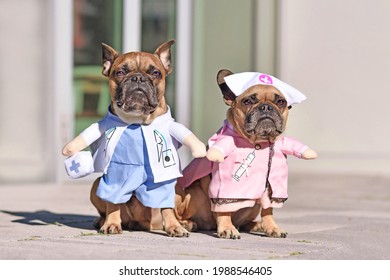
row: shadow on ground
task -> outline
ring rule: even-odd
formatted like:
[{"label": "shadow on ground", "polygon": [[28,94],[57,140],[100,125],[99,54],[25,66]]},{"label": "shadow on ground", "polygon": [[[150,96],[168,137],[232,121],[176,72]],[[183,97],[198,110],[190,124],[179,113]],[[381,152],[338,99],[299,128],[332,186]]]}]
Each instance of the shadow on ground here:
[{"label": "shadow on ground", "polygon": [[12,211],[0,210],[0,212],[6,214],[19,217],[21,218],[17,219],[11,221],[13,222],[34,226],[57,225],[59,226],[64,225],[75,228],[84,229],[94,229],[93,224],[97,217],[88,215],[82,215],[63,213],[54,213],[49,211],[43,210],[32,212],[18,212]]}]

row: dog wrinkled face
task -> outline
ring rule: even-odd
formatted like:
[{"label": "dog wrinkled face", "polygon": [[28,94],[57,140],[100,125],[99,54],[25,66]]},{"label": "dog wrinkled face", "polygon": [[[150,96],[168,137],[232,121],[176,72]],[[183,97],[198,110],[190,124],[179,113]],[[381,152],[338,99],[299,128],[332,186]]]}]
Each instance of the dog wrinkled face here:
[{"label": "dog wrinkled face", "polygon": [[167,110],[167,105],[165,101],[165,77],[172,72],[171,63],[170,46],[174,44],[174,40],[162,44],[154,53],[140,52],[132,52],[120,55],[110,46],[103,44],[103,69],[102,73],[109,78],[111,105],[111,110],[120,117],[124,121],[132,122],[135,117],[141,119],[141,122],[146,124],[151,122],[154,118],[166,112]]},{"label": "dog wrinkled face", "polygon": [[124,112],[135,116],[144,115],[149,115],[155,111],[159,103],[160,94],[158,93],[164,92],[165,84],[165,74],[158,68],[161,67],[156,59],[148,59],[146,63],[138,58],[142,55],[138,53],[131,53],[131,54],[116,61],[112,67],[111,73],[111,77],[113,92],[114,93],[111,97],[115,108],[119,109]]},{"label": "dog wrinkled face", "polygon": [[288,114],[287,101],[279,90],[272,86],[268,85],[257,85],[248,89],[238,97],[236,99],[231,105],[230,121],[236,124],[235,127],[241,135],[247,138],[252,142],[270,141],[273,142],[285,130]]}]

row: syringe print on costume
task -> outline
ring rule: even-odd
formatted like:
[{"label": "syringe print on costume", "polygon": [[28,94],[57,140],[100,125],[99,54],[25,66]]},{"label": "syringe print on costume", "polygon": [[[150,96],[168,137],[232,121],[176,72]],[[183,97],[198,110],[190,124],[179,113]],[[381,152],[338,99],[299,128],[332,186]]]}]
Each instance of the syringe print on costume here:
[{"label": "syringe print on costume", "polygon": [[237,182],[239,182],[241,177],[246,173],[246,176],[249,176],[249,172],[248,168],[251,167],[251,164],[255,158],[256,157],[255,152],[256,150],[254,149],[251,153],[250,152],[232,176]]}]

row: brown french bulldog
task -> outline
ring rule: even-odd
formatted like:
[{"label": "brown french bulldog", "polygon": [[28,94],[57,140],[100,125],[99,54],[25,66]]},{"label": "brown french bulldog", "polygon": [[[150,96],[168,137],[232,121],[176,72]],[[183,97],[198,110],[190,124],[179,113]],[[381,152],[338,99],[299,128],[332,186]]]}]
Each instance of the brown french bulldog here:
[{"label": "brown french bulldog", "polygon": [[[241,84],[234,79],[236,92],[231,91],[225,79],[234,73],[228,70],[220,70],[217,76],[217,82],[222,92],[225,103],[229,107],[225,124],[210,140],[211,144],[207,154],[207,159],[194,159],[183,172],[184,177],[179,179],[176,188],[176,202],[175,213],[182,225],[190,231],[217,229],[217,236],[223,238],[240,239],[240,234],[238,229],[246,231],[264,232],[266,236],[286,238],[287,233],[276,224],[273,217],[273,207],[280,207],[287,198],[287,171],[286,156],[291,155],[305,159],[313,159],[317,157],[316,153],[311,149],[295,140],[289,139],[282,135],[286,127],[291,98],[285,95],[272,83],[272,79],[287,88],[289,92],[295,94],[296,90],[275,78],[265,74],[257,73],[246,73],[237,76],[250,77],[248,81],[244,80]],[[299,104],[305,97],[299,91],[298,94]],[[251,84],[241,90],[240,85]],[[255,220],[260,216],[261,221]]]},{"label": "brown french bulldog", "polygon": [[[166,182],[172,183],[176,178],[171,176],[169,180],[161,182],[156,180],[157,175],[150,171],[151,166],[159,164],[168,169],[174,165],[179,166],[174,157],[173,146],[164,147],[165,151],[156,151],[155,146],[149,150],[148,141],[156,141],[157,148],[167,145],[167,139],[172,135],[170,123],[160,121],[161,128],[152,131],[152,137],[146,140],[145,132],[148,127],[152,127],[161,116],[166,116],[169,109],[165,99],[166,77],[172,72],[170,47],[176,42],[171,40],[158,47],[154,53],[140,52],[132,52],[121,54],[106,44],[102,44],[103,58],[103,67],[102,74],[109,78],[109,84],[111,101],[109,112],[111,119],[120,118],[116,122],[125,129],[135,124],[138,131],[142,130],[143,139],[139,145],[131,144],[134,142],[125,142],[121,157],[124,158],[124,162],[120,167],[123,172],[111,169],[111,165],[104,171],[104,175],[96,180],[93,184],[90,195],[91,202],[96,208],[100,216],[95,225],[100,232],[114,234],[122,232],[122,228],[144,230],[165,230],[169,236],[188,236],[188,231],[180,225],[173,212],[174,200],[174,186],[165,188],[169,189],[166,200],[172,200],[171,206],[160,209],[148,207],[142,204],[137,195],[151,196],[154,190],[158,188]],[[104,128],[104,123],[109,121],[103,120],[87,129],[64,147],[63,154],[70,157],[94,142],[96,138],[89,139],[92,132],[99,137],[107,133],[107,129],[113,129],[112,125]],[[133,186],[128,182],[135,178],[127,178],[127,169],[134,168],[127,163],[138,159],[126,159],[134,157],[142,157],[141,162],[146,154],[149,158],[143,169],[145,180],[139,182],[142,189],[137,185]],[[185,134],[181,134],[182,140],[176,139],[190,148],[194,157],[204,157],[206,153],[205,145],[193,134],[188,129]],[[112,187],[116,192],[125,193],[128,201],[110,202],[110,198],[100,196],[109,192]],[[137,145],[143,150],[147,148],[147,152],[140,151],[141,156],[134,156]],[[154,161],[150,156],[152,152],[160,152]],[[165,130],[169,131],[168,136],[160,133]],[[119,139],[123,139],[125,133],[123,131]],[[118,189],[116,185],[118,181],[122,184]],[[115,174],[118,178],[112,179],[111,174]],[[132,141],[137,141],[129,136],[125,136]],[[103,144],[104,154],[106,154],[106,148]],[[113,153],[118,150],[118,143]],[[123,191],[124,187],[131,190]],[[175,122],[175,127],[181,125]],[[168,122],[172,118],[168,115]],[[162,195],[158,192],[153,195]],[[116,133],[119,129],[114,127]],[[118,196],[114,193],[108,195]]]}]

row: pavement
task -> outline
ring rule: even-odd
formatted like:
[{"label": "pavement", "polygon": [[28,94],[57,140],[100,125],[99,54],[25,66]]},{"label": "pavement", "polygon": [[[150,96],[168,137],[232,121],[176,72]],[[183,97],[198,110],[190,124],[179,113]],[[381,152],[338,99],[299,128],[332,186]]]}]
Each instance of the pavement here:
[{"label": "pavement", "polygon": [[7,260],[390,260],[390,177],[327,174],[291,174],[289,180],[289,198],[283,208],[274,210],[276,220],[281,228],[287,230],[288,236],[284,239],[270,238],[257,233],[243,233],[240,240],[217,239],[215,232],[192,232],[188,238],[177,238],[167,237],[163,231],[148,232],[126,231],[120,235],[99,235],[92,226],[92,222],[97,218],[97,213],[89,200],[90,182],[69,181],[61,185],[48,184],[8,185],[0,185],[0,260]]}]

